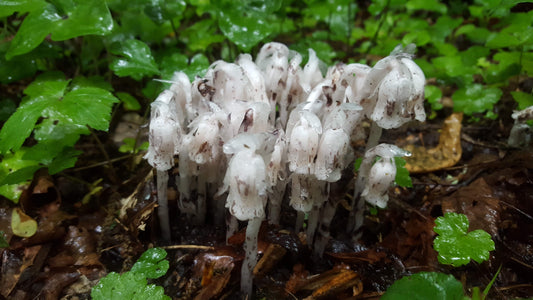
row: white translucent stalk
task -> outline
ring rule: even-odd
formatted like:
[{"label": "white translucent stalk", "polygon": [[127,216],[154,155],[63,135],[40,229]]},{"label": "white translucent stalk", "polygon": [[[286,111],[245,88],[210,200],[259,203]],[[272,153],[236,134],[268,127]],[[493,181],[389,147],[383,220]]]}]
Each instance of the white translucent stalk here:
[{"label": "white translucent stalk", "polygon": [[169,177],[167,171],[163,171],[157,170],[157,181],[158,203],[158,215],[160,222],[161,234],[164,240],[169,241],[171,238],[170,227],[168,210],[167,191],[167,186]]},{"label": "white translucent stalk", "polygon": [[318,224],[319,216],[319,211],[320,211],[318,206],[314,206],[311,210],[308,215],[308,218],[306,230],[306,237],[308,245],[312,246],[315,234],[316,229]]},{"label": "white translucent stalk", "polygon": [[314,242],[313,247],[315,253],[318,257],[322,258],[325,248],[330,238],[330,226],[336,211],[337,205],[337,201],[330,200],[326,202],[324,206],[320,212],[320,220],[318,228],[318,233]]},{"label": "white translucent stalk", "polygon": [[261,226],[262,218],[253,218],[248,221],[246,232],[246,236],[244,244],[245,258],[241,270],[241,291],[248,299],[252,299],[253,285],[253,269],[257,263],[258,251],[257,245],[258,241],[258,234]]}]

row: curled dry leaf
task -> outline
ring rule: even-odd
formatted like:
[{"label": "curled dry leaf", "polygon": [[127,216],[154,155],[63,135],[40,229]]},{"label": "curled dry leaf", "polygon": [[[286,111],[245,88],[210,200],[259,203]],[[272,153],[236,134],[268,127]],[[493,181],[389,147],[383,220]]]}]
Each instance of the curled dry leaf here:
[{"label": "curled dry leaf", "polygon": [[231,273],[234,267],[234,257],[223,251],[212,253],[213,252],[199,254],[196,258],[196,265],[194,273],[201,277],[201,288],[194,298],[195,300],[210,299],[216,298],[225,288],[231,277]]},{"label": "curled dry leaf", "polygon": [[313,291],[311,295],[305,299],[309,300],[330,298],[353,287],[353,296],[360,294],[363,290],[363,286],[358,274],[352,270],[351,271],[347,265],[341,264],[336,266],[335,266],[330,270],[318,275],[308,276],[308,272],[300,265],[296,265],[294,268],[294,272],[291,276],[285,287],[286,293],[294,294],[300,291]]},{"label": "curled dry leaf", "polygon": [[412,153],[411,157],[405,158],[406,162],[405,166],[410,173],[422,173],[431,172],[455,165],[460,159],[462,154],[461,141],[461,125],[463,114],[461,113],[454,113],[445,120],[439,140],[439,144],[434,148],[417,147],[410,145],[405,147],[406,150]]}]

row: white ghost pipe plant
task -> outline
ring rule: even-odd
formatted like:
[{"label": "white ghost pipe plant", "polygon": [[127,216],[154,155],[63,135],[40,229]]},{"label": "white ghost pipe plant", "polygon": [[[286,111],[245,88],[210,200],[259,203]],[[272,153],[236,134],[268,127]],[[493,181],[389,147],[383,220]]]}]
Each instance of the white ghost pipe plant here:
[{"label": "white ghost pipe plant", "polygon": [[[385,208],[389,199],[387,193],[389,188],[394,181],[396,174],[396,166],[393,158],[397,157],[410,156],[410,153],[394,145],[388,144],[380,144],[366,151],[366,152],[359,168],[355,187],[356,191],[362,191],[361,196],[357,201],[355,214],[352,221],[355,226],[352,230],[356,231],[360,228],[363,222],[364,208],[364,202],[366,201],[381,208]],[[380,160],[374,163],[376,157],[380,157]]]},{"label": "white ghost pipe plant", "polygon": [[299,231],[302,226],[304,218],[304,214],[312,210],[314,200],[320,195],[315,194],[319,190],[310,190],[316,186],[316,178],[314,178],[315,158],[318,150],[320,135],[322,132],[322,126],[319,118],[313,113],[306,110],[297,112],[301,118],[295,125],[291,132],[289,141],[288,152],[289,169],[292,173],[292,192],[290,204],[298,213],[298,215],[295,226],[296,231]]},{"label": "white ghost pipe plant", "polygon": [[151,105],[151,115],[149,139],[150,146],[145,157],[148,161],[157,171],[158,213],[162,235],[165,240],[170,241],[170,227],[168,211],[167,196],[168,175],[167,171],[174,166],[174,155],[177,154],[181,135],[181,130],[175,110],[174,97],[174,93],[165,89]]},{"label": "white ghost pipe plant", "polygon": [[262,220],[265,218],[265,207],[267,199],[267,170],[263,157],[256,152],[256,150],[261,150],[265,140],[265,134],[240,134],[234,139],[228,142],[224,147],[224,153],[233,155],[229,163],[224,180],[224,184],[219,193],[229,190],[226,202],[226,208],[228,208],[231,214],[241,221],[248,221],[244,245],[245,255],[241,271],[241,290],[245,295],[252,296],[253,270],[257,262],[257,247],[258,235]]},{"label": "white ghost pipe plant", "polygon": [[515,111],[512,115],[512,117],[515,121],[510,133],[508,140],[508,145],[512,147],[521,147],[528,146],[531,141],[531,127],[525,122],[533,119],[533,105],[523,110],[519,111]]},{"label": "white ghost pipe plant", "polygon": [[[408,45],[405,49],[398,45],[389,56],[377,62],[375,66],[366,75],[365,85],[358,97],[358,101],[367,117],[372,121],[369,135],[366,146],[367,151],[378,144],[383,129],[397,128],[412,120],[425,121],[426,116],[423,108],[425,77],[422,71],[412,60],[414,45]],[[357,209],[363,207],[364,200],[359,200],[362,190],[362,185],[356,183],[352,205],[350,222],[355,220],[354,214],[361,214]],[[349,222],[348,231],[357,230],[362,224],[362,220],[357,220],[356,223]]]}]

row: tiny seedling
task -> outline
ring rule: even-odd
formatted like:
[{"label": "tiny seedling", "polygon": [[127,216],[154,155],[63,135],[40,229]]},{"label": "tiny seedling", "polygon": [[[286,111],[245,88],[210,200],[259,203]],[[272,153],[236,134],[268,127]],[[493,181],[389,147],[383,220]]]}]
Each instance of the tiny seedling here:
[{"label": "tiny seedling", "polygon": [[495,250],[495,245],[488,233],[480,229],[468,232],[469,222],[465,214],[447,213],[442,217],[438,217],[435,221],[436,225],[433,230],[438,234],[434,241],[434,247],[438,254],[438,261],[443,264],[448,264],[456,267],[468,264],[472,259],[479,263],[488,260],[489,256],[489,251]]},{"label": "tiny seedling", "polygon": [[109,299],[137,299],[141,300],[150,299],[172,299],[165,295],[163,287],[152,284],[148,284],[147,278],[154,279],[161,277],[166,273],[169,267],[169,263],[165,258],[167,254],[165,250],[160,248],[151,248],[144,252],[129,272],[126,272],[121,275],[114,272],[109,273],[106,277],[102,278],[98,284],[92,290],[91,295],[92,299],[98,300]]}]

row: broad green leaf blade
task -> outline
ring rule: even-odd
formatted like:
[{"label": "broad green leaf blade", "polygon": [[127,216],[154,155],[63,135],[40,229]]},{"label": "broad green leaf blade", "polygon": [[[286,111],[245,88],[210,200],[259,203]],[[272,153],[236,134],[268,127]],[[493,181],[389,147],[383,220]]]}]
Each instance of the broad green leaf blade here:
[{"label": "broad green leaf blade", "polygon": [[522,110],[530,106],[533,106],[533,94],[529,93],[519,92],[514,91],[510,93],[512,95],[514,100],[518,103],[518,110]]},{"label": "broad green leaf blade", "polygon": [[186,7],[186,3],[182,0],[151,0],[145,7],[144,11],[147,16],[155,23],[160,25],[169,20],[181,15],[184,11]]},{"label": "broad green leaf blade", "polygon": [[171,80],[173,76],[175,71],[181,71],[188,75],[189,79],[192,81],[197,76],[203,76],[206,72],[209,66],[209,60],[202,54],[197,54],[189,60],[186,56],[178,53],[174,53],[166,56],[161,60],[161,67],[162,78],[167,80]]},{"label": "broad green leaf blade", "polygon": [[435,220],[436,225],[433,230],[440,235],[434,239],[434,248],[439,253],[438,258],[439,262],[443,264],[449,264],[456,267],[467,264],[472,259],[479,263],[489,259],[489,252],[495,249],[494,243],[488,233],[482,230],[477,230],[467,233],[469,223],[467,218],[464,214],[448,213],[440,217]]},{"label": "broad green leaf blade", "polygon": [[397,186],[404,187],[413,187],[412,181],[408,171],[405,166],[406,162],[404,158],[400,157],[394,157],[395,163],[397,170],[395,178],[395,182]]},{"label": "broad green leaf blade", "polygon": [[149,47],[145,43],[138,40],[127,40],[119,45],[115,45],[111,50],[111,52],[119,57],[114,58],[109,67],[114,71],[117,76],[121,77],[130,76],[136,80],[139,80],[146,76],[150,76],[160,74]]},{"label": "broad green leaf blade", "polygon": [[56,11],[55,7],[51,4],[47,4],[45,7],[39,10],[33,11],[25,18],[17,33],[13,39],[7,52],[6,57],[8,60],[17,55],[26,53],[37,47],[53,29],[56,23],[61,20],[61,16]]},{"label": "broad green leaf blade", "polygon": [[0,153],[6,154],[10,150],[17,151],[23,144],[27,137],[29,137],[38,119],[40,118],[42,111],[46,109],[48,100],[46,97],[39,97],[26,102],[19,107],[16,112],[11,115],[2,128],[0,132]]},{"label": "broad green leaf blade", "polygon": [[[69,118],[72,120],[72,124],[87,126],[99,130],[107,131],[109,124],[112,105],[119,101],[109,92],[100,88],[87,87],[74,90],[65,95],[61,101],[57,101],[54,108],[60,115],[66,119]],[[56,112],[50,112],[49,116],[55,116]]]},{"label": "broad green leaf blade", "polygon": [[471,115],[475,113],[482,113],[488,111],[492,111],[493,105],[499,101],[503,93],[499,88],[489,88],[480,84],[473,84],[463,88],[458,89],[452,96],[454,104],[454,111],[459,112],[463,112],[467,115]]},{"label": "broad green leaf blade", "polygon": [[120,100],[123,104],[125,109],[128,110],[133,111],[137,111],[141,109],[141,106],[137,99],[130,94],[129,93],[121,92],[117,92],[116,95]]},{"label": "broad green leaf blade", "polygon": [[441,1],[433,0],[411,0],[406,3],[406,8],[409,10],[419,10],[432,11],[437,12],[441,14],[446,14],[447,10],[447,6],[446,5],[441,3]]},{"label": "broad green leaf blade", "polygon": [[161,248],[151,248],[144,252],[132,268],[130,272],[138,273],[147,278],[158,278],[164,275],[167,271],[169,267],[169,261],[164,259],[167,255],[165,250]]},{"label": "broad green leaf blade", "polygon": [[274,1],[256,2],[225,1],[219,8],[219,27],[226,37],[238,46],[242,51],[248,51],[254,46],[271,34],[278,27],[277,20],[273,14],[276,11],[280,8],[281,0],[272,0]]},{"label": "broad green leaf blade", "polygon": [[56,23],[51,36],[52,40],[59,41],[70,39],[78,36],[89,35],[105,35],[111,33],[113,26],[113,19],[105,1],[101,0],[82,1],[76,0],[67,0],[62,2],[60,9],[64,12],[64,14],[61,21]]},{"label": "broad green leaf blade", "polygon": [[30,11],[42,9],[47,3],[43,0],[12,0],[8,1],[4,1],[0,2],[0,18],[6,17],[11,15],[16,12],[25,13]]},{"label": "broad green leaf blade", "polygon": [[410,276],[406,276],[396,281],[393,285],[389,287],[385,294],[380,298],[386,300],[390,299],[399,300],[425,300],[429,299],[440,300],[456,300],[463,299],[464,294],[462,284],[451,275],[433,272],[421,272]]},{"label": "broad green leaf blade", "polygon": [[205,51],[211,44],[220,43],[224,41],[226,37],[219,33],[218,28],[213,19],[206,19],[197,22],[192,25],[184,30],[179,36],[180,40],[186,44],[188,49],[193,52],[201,51]]}]

